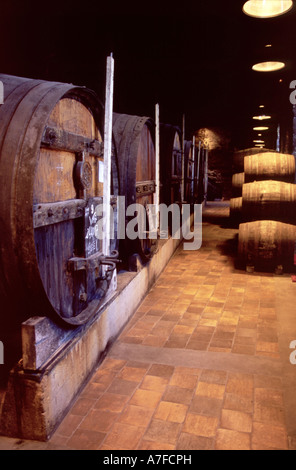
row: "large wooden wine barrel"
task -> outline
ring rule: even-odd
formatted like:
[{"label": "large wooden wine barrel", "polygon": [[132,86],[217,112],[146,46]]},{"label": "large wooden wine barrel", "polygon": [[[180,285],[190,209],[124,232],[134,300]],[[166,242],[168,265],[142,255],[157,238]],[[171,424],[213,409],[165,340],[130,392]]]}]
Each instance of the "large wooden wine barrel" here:
[{"label": "large wooden wine barrel", "polygon": [[241,197],[242,193],[242,188],[245,181],[245,176],[244,172],[240,173],[233,174],[232,179],[232,195],[235,197]]},{"label": "large wooden wine barrel", "polygon": [[267,180],[275,180],[293,183],[295,179],[295,158],[293,155],[277,153],[278,152],[268,152],[263,154],[258,154],[245,157],[244,162],[245,181],[246,183],[254,181]]},{"label": "large wooden wine barrel", "polygon": [[101,243],[96,234],[97,217],[95,209],[103,200],[103,181],[101,177],[103,161],[102,124],[103,118],[102,107],[95,93],[88,89],[67,84],[0,75],[0,79],[4,84],[5,95],[4,103],[0,108],[0,218],[1,240],[0,262],[1,276],[0,285],[1,297],[10,313],[14,311],[20,319],[36,315],[49,315],[71,326],[81,325],[90,319],[96,312],[110,280],[103,279],[102,266],[103,257]]},{"label": "large wooden wine barrel", "polygon": [[239,229],[239,235],[238,250],[239,258],[248,264],[251,264],[258,268],[265,269],[273,269],[280,265],[288,268],[293,265],[294,255],[294,249],[296,237],[296,226],[275,221],[265,220],[261,221],[256,221],[240,224]]},{"label": "large wooden wine barrel", "polygon": [[[120,243],[120,258],[127,263],[134,254],[139,254],[143,262],[147,262],[153,255],[157,247],[157,239],[154,238],[155,234],[150,238],[148,232],[153,231],[154,227],[149,224],[148,205],[154,204],[154,196],[156,191],[155,170],[155,124],[152,118],[113,113],[113,134],[118,162],[118,166],[120,186],[120,195],[125,197],[125,204],[126,208],[133,204],[140,204],[145,208],[146,214],[146,238],[138,237],[133,241],[126,236]],[[133,217],[126,215],[125,223],[126,227]]]},{"label": "large wooden wine barrel", "polygon": [[296,185],[279,181],[270,180],[244,184],[242,192],[242,209],[244,221],[261,220],[276,220],[292,224],[296,224]]},{"label": "large wooden wine barrel", "polygon": [[243,172],[244,170],[244,158],[247,156],[255,155],[256,154],[268,152],[272,152],[272,150],[263,148],[256,147],[252,147],[254,148],[251,148],[235,151],[233,155],[233,166],[234,172]]},{"label": "large wooden wine barrel", "polygon": [[161,185],[160,198],[161,202],[169,206],[174,203],[182,203],[182,198],[181,192],[182,188],[182,143],[181,132],[179,128],[175,126],[167,124],[160,124],[160,173]]}]

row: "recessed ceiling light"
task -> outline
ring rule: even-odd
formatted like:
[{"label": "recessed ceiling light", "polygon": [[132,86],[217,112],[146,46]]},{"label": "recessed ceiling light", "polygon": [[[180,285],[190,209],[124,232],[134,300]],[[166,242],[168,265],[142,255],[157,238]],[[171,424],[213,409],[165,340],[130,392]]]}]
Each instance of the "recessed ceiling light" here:
[{"label": "recessed ceiling light", "polygon": [[273,46],[271,44],[267,44],[266,43],[265,48],[270,48]]},{"label": "recessed ceiling light", "polygon": [[253,140],[253,143],[262,144],[266,143],[265,142],[261,140]]},{"label": "recessed ceiling light", "polygon": [[256,120],[261,120],[259,121],[271,119],[271,116],[267,115],[262,115],[258,116],[253,116],[253,119]]},{"label": "recessed ceiling light", "polygon": [[268,72],[277,71],[282,69],[285,67],[285,63],[281,62],[273,61],[269,61],[267,62],[263,62],[255,64],[252,68],[254,71],[263,72]]},{"label": "recessed ceiling light", "polygon": [[289,11],[293,6],[293,0],[250,0],[245,3],[243,7],[243,11],[246,15],[258,18],[270,18],[278,16],[283,14]]},{"label": "recessed ceiling light", "polygon": [[253,130],[264,131],[264,130],[268,130],[270,128],[268,127],[254,127]]},{"label": "recessed ceiling light", "polygon": [[260,105],[259,108],[264,108],[265,106],[264,105]]}]

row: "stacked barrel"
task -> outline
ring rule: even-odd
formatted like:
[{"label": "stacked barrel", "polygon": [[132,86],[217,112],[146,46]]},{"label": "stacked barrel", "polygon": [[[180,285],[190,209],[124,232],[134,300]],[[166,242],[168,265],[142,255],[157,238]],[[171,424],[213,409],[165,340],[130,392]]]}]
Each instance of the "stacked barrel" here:
[{"label": "stacked barrel", "polygon": [[237,222],[241,221],[242,205],[242,188],[245,181],[245,176],[244,172],[239,172],[241,173],[237,173],[233,174],[232,179],[232,196],[233,196],[230,201],[230,215],[233,220]]},{"label": "stacked barrel", "polygon": [[244,173],[245,181],[242,187],[242,222],[239,227],[239,244],[238,249],[240,258],[247,266],[261,270],[278,270],[289,269],[293,264],[294,247],[296,238],[296,197],[295,172],[295,159],[293,155],[283,154],[275,152],[261,153],[244,157]]},{"label": "stacked barrel", "polygon": [[262,148],[254,148],[236,151],[233,156],[233,165],[232,188],[232,197],[230,201],[230,216],[233,222],[238,226],[242,221],[242,189],[245,182],[244,163],[244,157],[267,152],[269,150]]}]

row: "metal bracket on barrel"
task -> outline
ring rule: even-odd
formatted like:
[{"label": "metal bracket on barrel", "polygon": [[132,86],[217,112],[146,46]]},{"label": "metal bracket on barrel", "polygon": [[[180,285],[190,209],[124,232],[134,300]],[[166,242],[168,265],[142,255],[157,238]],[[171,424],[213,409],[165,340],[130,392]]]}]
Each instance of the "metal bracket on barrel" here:
[{"label": "metal bracket on barrel", "polygon": [[111,279],[113,271],[116,269],[116,264],[122,262],[118,258],[119,254],[118,251],[114,251],[108,256],[104,256],[101,252],[93,255],[88,258],[79,257],[75,257],[68,260],[68,270],[73,272],[82,271],[80,270],[93,271],[98,270],[100,266],[105,265],[109,266],[104,276],[98,276],[97,279],[100,280],[107,280]]}]

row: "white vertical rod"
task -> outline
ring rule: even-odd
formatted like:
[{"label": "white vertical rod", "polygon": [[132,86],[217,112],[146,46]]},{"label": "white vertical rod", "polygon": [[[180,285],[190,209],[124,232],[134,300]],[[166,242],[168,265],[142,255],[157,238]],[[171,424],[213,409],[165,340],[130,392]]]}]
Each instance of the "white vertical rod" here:
[{"label": "white vertical rod", "polygon": [[208,148],[206,148],[205,153],[205,199],[205,203],[207,202],[207,198],[208,184]]},{"label": "white vertical rod", "polygon": [[200,165],[201,149],[201,142],[199,141],[198,159],[197,168],[197,185],[199,184],[200,170]]},{"label": "white vertical rod", "polygon": [[114,71],[114,62],[113,55],[111,54],[107,57],[106,74],[106,82],[105,105],[104,143],[104,179],[103,198],[105,222],[103,242],[103,254],[106,256],[110,255],[110,227],[111,223],[110,216],[111,190],[111,169],[112,147],[112,130],[113,108]]},{"label": "white vertical rod", "polygon": [[156,181],[156,197],[155,201],[157,218],[157,225],[156,229],[158,230],[159,228],[159,215],[160,193],[160,125],[159,108],[159,104],[155,104],[155,141],[156,163],[156,171],[155,175]]},{"label": "white vertical rod", "polygon": [[183,203],[185,199],[185,114],[183,114],[182,133],[182,173],[181,192],[181,202]]}]

